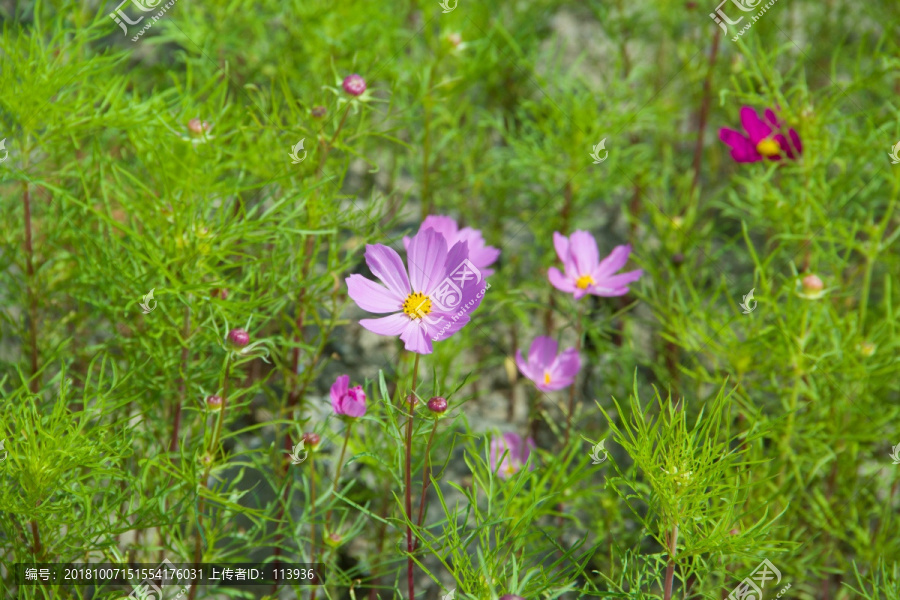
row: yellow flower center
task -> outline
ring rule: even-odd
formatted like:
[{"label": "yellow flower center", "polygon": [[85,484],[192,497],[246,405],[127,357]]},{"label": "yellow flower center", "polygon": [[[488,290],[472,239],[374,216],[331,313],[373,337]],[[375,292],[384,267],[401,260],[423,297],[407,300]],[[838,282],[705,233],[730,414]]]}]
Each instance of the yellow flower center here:
[{"label": "yellow flower center", "polygon": [[545,384],[549,384],[551,380],[550,374],[549,371],[545,371],[544,378],[544,380]]},{"label": "yellow flower center", "polygon": [[404,313],[408,315],[411,319],[416,319],[421,318],[431,312],[432,303],[429,297],[420,292],[416,292],[408,295],[402,306]]},{"label": "yellow flower center", "polygon": [[756,149],[758,153],[766,157],[774,156],[779,154],[781,150],[778,142],[771,138],[766,138],[757,143]]},{"label": "yellow flower center", "polygon": [[589,275],[581,275],[576,281],[576,286],[580,289],[586,289],[595,283],[594,279]]}]

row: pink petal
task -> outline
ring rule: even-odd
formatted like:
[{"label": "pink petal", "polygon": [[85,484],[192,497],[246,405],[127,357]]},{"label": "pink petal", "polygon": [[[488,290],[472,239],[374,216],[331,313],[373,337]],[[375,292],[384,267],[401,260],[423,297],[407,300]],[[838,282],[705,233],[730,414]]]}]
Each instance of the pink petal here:
[{"label": "pink petal", "polygon": [[560,354],[558,358],[551,374],[551,380],[555,375],[561,378],[572,380],[576,377],[581,367],[581,360],[578,351],[574,348],[568,348]]},{"label": "pink petal", "polygon": [[407,258],[409,265],[409,273],[413,292],[421,292],[427,295],[444,277],[444,265],[447,255],[447,243],[443,235],[432,229],[427,229],[418,233],[411,241]]},{"label": "pink petal", "polygon": [[592,274],[593,279],[598,282],[623,267],[627,263],[632,247],[628,244],[616,246],[609,255],[602,260]]},{"label": "pink petal", "polygon": [[573,293],[576,289],[575,283],[570,279],[566,277],[555,267],[551,267],[548,271],[548,278],[551,284],[558,290],[568,293]]},{"label": "pink petal", "polygon": [[754,147],[762,140],[767,137],[772,133],[772,128],[765,124],[759,117],[755,110],[745,105],[740,112],[742,124],[750,139]]},{"label": "pink petal", "polygon": [[636,281],[640,278],[643,272],[641,269],[631,271],[603,278],[597,281],[596,287],[607,288],[620,288]]},{"label": "pink petal", "polygon": [[354,300],[359,307],[369,312],[378,313],[394,312],[402,309],[403,299],[385,287],[370,280],[359,274],[352,274],[346,281],[350,298]]},{"label": "pink petal", "polygon": [[431,228],[445,237],[448,246],[456,243],[460,239],[460,235],[456,221],[452,217],[437,215],[429,215],[424,220],[419,229],[419,232]]},{"label": "pink petal", "polygon": [[574,280],[579,276],[576,265],[571,254],[571,249],[570,240],[558,232],[554,232],[553,240],[557,254],[564,267],[564,271],[567,277]]},{"label": "pink petal", "polygon": [[392,315],[375,319],[365,319],[358,321],[364,328],[379,335],[392,336],[398,336],[404,331],[411,320],[408,316],[403,313],[397,313]]},{"label": "pink petal", "polygon": [[343,404],[343,414],[348,415],[346,416],[357,418],[363,416],[366,412],[366,404],[364,403],[358,402],[347,396]]},{"label": "pink petal", "polygon": [[521,350],[517,350],[515,359],[518,367],[521,373],[527,378],[532,381],[536,382],[541,379],[536,375],[534,371],[531,367],[524,359]]},{"label": "pink petal", "polygon": [[427,330],[412,320],[409,323],[400,335],[400,339],[404,341],[406,350],[420,354],[431,354],[433,349],[431,341],[427,335]]},{"label": "pink petal", "polygon": [[789,129],[789,135],[798,154],[802,154],[802,145],[801,140],[798,134],[794,129]]},{"label": "pink petal", "polygon": [[764,114],[766,120],[772,129],[781,129],[781,123],[774,112],[770,109],[766,109]]},{"label": "pink petal", "polygon": [[579,276],[591,274],[597,266],[599,260],[597,243],[593,236],[587,231],[574,231],[570,238],[570,253],[575,264]]},{"label": "pink petal", "polygon": [[538,336],[532,343],[530,349],[528,362],[531,367],[542,371],[550,366],[555,359],[558,347],[557,343],[553,338],[544,336]]},{"label": "pink petal", "polygon": [[380,280],[399,298],[405,299],[411,290],[404,265],[398,253],[389,247],[379,244],[367,245],[365,257],[368,265],[373,274]]}]

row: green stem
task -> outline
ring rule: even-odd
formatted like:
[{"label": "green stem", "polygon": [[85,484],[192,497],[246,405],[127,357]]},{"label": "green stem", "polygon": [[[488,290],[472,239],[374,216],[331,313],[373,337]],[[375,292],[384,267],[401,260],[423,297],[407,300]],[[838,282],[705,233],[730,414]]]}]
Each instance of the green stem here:
[{"label": "green stem", "polygon": [[[344,459],[350,436],[350,433],[352,422],[348,422],[346,428],[346,433],[343,446],[337,466],[334,481],[333,489],[336,493],[339,482],[339,480]],[[329,508],[326,518],[326,531],[331,531],[331,521],[332,509]],[[325,535],[324,530],[322,535]]]},{"label": "green stem", "polygon": [[407,424],[406,437],[405,478],[405,507],[407,522],[407,549],[408,553],[407,578],[409,593],[409,600],[414,600],[414,579],[413,574],[414,562],[413,557],[414,545],[412,528],[411,487],[411,453],[414,413],[415,409],[415,391],[420,354],[416,353],[412,376],[411,392],[407,396],[407,404],[410,412]]}]

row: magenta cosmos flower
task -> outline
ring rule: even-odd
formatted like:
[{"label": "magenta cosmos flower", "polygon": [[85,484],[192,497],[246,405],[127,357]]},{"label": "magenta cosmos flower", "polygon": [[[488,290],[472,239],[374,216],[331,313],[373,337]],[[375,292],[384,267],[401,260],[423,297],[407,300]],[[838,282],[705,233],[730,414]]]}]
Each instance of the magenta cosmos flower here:
[{"label": "magenta cosmos flower", "polygon": [[760,161],[766,158],[770,160],[780,160],[785,153],[790,160],[796,158],[802,151],[802,146],[798,133],[793,129],[789,129],[788,134],[791,141],[782,133],[782,124],[771,109],[765,109],[765,120],[760,119],[756,111],[748,106],[743,106],[740,112],[742,125],[747,134],[746,136],[739,132],[728,128],[721,128],[719,132],[720,139],[731,147],[731,156],[736,162],[747,163]]},{"label": "magenta cosmos flower", "polygon": [[[492,438],[490,446],[490,463],[492,471],[496,471],[502,479],[506,479],[520,470],[522,466],[526,463],[535,444],[532,438],[527,438],[524,443],[520,436],[514,433],[508,432],[499,437]],[[530,470],[535,469],[532,464]]]},{"label": "magenta cosmos flower", "polygon": [[[491,269],[486,268],[496,261],[500,253],[499,249],[491,246],[487,247],[480,231],[469,227],[464,228],[460,230],[455,220],[448,216],[430,215],[424,220],[419,229],[420,232],[429,228],[433,229],[444,236],[450,246],[460,242],[468,242],[469,260],[486,278],[495,272]],[[404,246],[408,249],[410,237],[403,237]]]},{"label": "magenta cosmos flower", "polygon": [[625,295],[629,290],[628,285],[641,277],[642,269],[617,274],[613,273],[626,265],[631,249],[630,245],[621,245],[614,248],[611,254],[601,261],[599,260],[597,243],[592,235],[585,231],[575,231],[569,239],[557,232],[554,233],[554,243],[556,251],[564,266],[564,274],[554,267],[550,268],[548,274],[550,283],[560,291],[573,293],[576,301],[587,294],[608,297]]},{"label": "magenta cosmos flower", "polygon": [[375,313],[393,313],[382,318],[361,320],[360,324],[368,330],[381,335],[398,336],[404,341],[407,350],[421,354],[432,353],[432,341],[449,337],[461,329],[470,319],[469,315],[479,306],[485,291],[485,281],[468,259],[467,242],[457,242],[449,250],[445,237],[430,227],[416,234],[410,242],[407,255],[409,266],[408,273],[398,253],[389,247],[378,244],[367,246],[365,257],[370,270],[383,284],[376,283],[358,274],[354,274],[347,278],[348,293],[361,309]]},{"label": "magenta cosmos flower", "polygon": [[349,375],[343,375],[338,377],[332,386],[330,392],[333,410],[336,414],[352,417],[360,417],[364,415],[366,411],[366,395],[362,387],[358,385],[352,388],[349,387]]},{"label": "magenta cosmos flower", "polygon": [[581,365],[578,353],[575,348],[569,348],[557,355],[558,345],[556,341],[550,337],[540,336],[533,340],[529,351],[528,362],[524,360],[521,350],[517,350],[516,357],[516,363],[522,374],[533,382],[541,391],[554,391],[564,389],[573,383]]}]

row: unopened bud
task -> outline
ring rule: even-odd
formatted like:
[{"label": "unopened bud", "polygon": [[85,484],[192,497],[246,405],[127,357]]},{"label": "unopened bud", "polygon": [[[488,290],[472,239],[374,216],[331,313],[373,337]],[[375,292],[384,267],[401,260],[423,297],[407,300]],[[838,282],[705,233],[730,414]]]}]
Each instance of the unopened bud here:
[{"label": "unopened bud", "polygon": [[202,121],[198,118],[193,118],[188,123],[188,129],[192,135],[200,136],[209,131],[210,127],[209,123],[205,121]]},{"label": "unopened bud", "polygon": [[447,410],[448,406],[447,400],[442,397],[433,397],[427,402],[427,406],[429,410],[435,413],[443,413]]},{"label": "unopened bud", "polygon": [[802,279],[802,283],[804,290],[808,293],[815,293],[821,291],[824,287],[823,281],[818,276],[814,274],[810,274]]},{"label": "unopened bud", "polygon": [[249,342],[249,334],[246,330],[242,329],[232,329],[228,334],[228,338],[230,342],[236,346],[241,347],[246,346]]},{"label": "unopened bud", "polygon": [[312,432],[304,433],[302,438],[304,442],[312,447],[317,446],[320,442],[320,436],[317,434]]},{"label": "unopened bud", "polygon": [[311,115],[315,118],[320,118],[324,117],[327,113],[327,109],[323,106],[316,106],[311,109]]},{"label": "unopened bud", "polygon": [[209,409],[213,410],[217,410],[221,409],[224,402],[223,398],[217,395],[211,395],[206,398],[206,404]]}]

